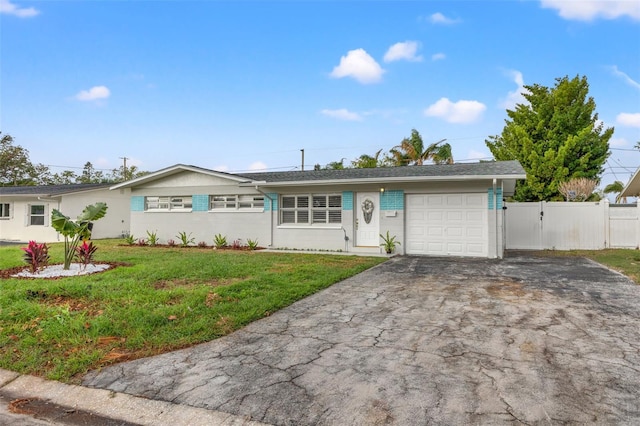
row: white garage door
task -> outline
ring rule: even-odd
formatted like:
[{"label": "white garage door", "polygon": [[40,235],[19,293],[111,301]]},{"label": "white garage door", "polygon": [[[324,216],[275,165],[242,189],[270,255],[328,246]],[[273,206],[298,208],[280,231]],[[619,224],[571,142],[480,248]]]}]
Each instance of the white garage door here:
[{"label": "white garage door", "polygon": [[406,249],[408,254],[419,254],[487,257],[488,249],[487,196],[479,192],[474,194],[407,194],[406,219]]}]

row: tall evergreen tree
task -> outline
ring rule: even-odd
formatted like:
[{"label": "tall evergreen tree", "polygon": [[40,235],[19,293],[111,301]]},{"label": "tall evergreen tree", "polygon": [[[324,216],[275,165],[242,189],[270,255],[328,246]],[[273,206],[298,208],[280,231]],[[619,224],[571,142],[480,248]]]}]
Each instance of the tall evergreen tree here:
[{"label": "tall evergreen tree", "polygon": [[556,79],[556,87],[550,88],[537,84],[524,86],[527,91],[524,95],[529,104],[517,104],[514,110],[507,110],[508,119],[501,135],[491,136],[485,142],[496,160],[518,160],[527,173],[527,179],[517,183],[514,199],[520,201],[563,200],[558,188],[560,184],[574,178],[585,178],[598,180],[609,154],[609,140],[614,132],[613,128],[603,129],[603,123],[598,121],[595,102],[592,97],[588,97],[588,83],[586,77],[577,76],[571,80],[567,77]]}]

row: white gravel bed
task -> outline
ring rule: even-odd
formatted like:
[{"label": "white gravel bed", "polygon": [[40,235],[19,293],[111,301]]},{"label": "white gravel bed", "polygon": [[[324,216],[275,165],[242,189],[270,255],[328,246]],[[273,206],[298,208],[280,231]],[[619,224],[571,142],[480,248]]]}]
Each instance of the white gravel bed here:
[{"label": "white gravel bed", "polygon": [[27,269],[11,276],[14,277],[43,278],[65,277],[72,276],[85,275],[103,271],[111,267],[107,264],[90,264],[85,267],[82,265],[76,263],[72,263],[69,270],[64,270],[62,264],[56,265],[50,265],[35,273],[32,273]]}]

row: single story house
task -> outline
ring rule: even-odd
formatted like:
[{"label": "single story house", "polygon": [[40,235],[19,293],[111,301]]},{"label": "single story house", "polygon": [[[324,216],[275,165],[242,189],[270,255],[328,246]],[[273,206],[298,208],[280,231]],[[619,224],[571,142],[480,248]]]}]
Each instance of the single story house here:
[{"label": "single story house", "polygon": [[196,242],[204,241],[211,246],[216,234],[222,234],[230,242],[236,240],[257,240],[260,246],[281,249],[340,251],[356,253],[380,253],[381,235],[387,232],[401,243],[395,253],[500,258],[504,250],[503,198],[514,193],[516,180],[526,178],[526,173],[517,161],[503,161],[445,165],[433,165],[360,169],[273,172],[233,174],[187,165],[179,164],[112,186],[115,191],[129,190],[131,195],[130,231],[135,238],[146,238],[148,232],[155,232],[162,243],[170,239],[177,240],[180,232],[190,233]]},{"label": "single story house", "polygon": [[129,190],[125,189],[114,191],[109,190],[112,184],[71,184],[69,185],[16,186],[0,187],[0,240],[25,242],[31,240],[39,242],[56,242],[65,239],[52,228],[50,223],[52,210],[56,209],[75,220],[87,205],[103,202],[107,204],[107,215],[93,224],[92,238],[116,238],[128,233],[130,215],[129,211],[130,197]]}]

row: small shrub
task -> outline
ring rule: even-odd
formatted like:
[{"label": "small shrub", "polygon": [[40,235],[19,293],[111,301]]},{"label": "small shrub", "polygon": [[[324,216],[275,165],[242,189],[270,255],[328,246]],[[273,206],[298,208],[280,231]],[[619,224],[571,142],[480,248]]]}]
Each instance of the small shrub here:
[{"label": "small shrub", "polygon": [[171,247],[173,247],[177,245],[176,241],[172,239],[170,239],[167,241],[167,245]]},{"label": "small shrub", "polygon": [[201,248],[205,248],[208,247],[206,242],[205,241],[202,241],[198,242],[197,246]]},{"label": "small shrub", "polygon": [[259,241],[255,240],[248,239],[247,241],[247,245],[250,250],[256,250],[258,247],[258,242]]},{"label": "small shrub", "polygon": [[93,262],[94,255],[97,250],[97,246],[96,246],[91,242],[87,243],[86,239],[82,244],[75,248],[76,252],[75,256],[81,266],[81,269],[86,269],[87,264],[92,264]]},{"label": "small shrub", "polygon": [[242,248],[242,244],[240,239],[237,239],[233,241],[232,245],[232,249],[235,250],[241,250]]},{"label": "small shrub", "polygon": [[136,241],[135,237],[131,234],[127,234],[124,238],[125,243],[129,245],[133,245],[137,242]]},{"label": "small shrub", "polygon": [[214,236],[214,246],[219,249],[222,248],[226,247],[228,243],[227,242],[226,236],[223,236],[222,234],[218,234]]},{"label": "small shrub", "polygon": [[186,247],[192,244],[195,244],[195,238],[191,237],[191,233],[187,234],[186,232],[179,232],[178,236],[177,237],[180,241],[181,248],[182,247]]},{"label": "small shrub", "polygon": [[151,231],[146,231],[146,232],[148,236],[148,244],[151,246],[155,246],[158,244],[159,240],[158,236],[157,235],[157,231],[149,232]]},{"label": "small shrub", "polygon": [[143,238],[139,238],[137,241],[137,245],[140,246],[146,246],[147,244],[147,240]]},{"label": "small shrub", "polygon": [[46,266],[47,266],[49,259],[48,248],[46,243],[39,244],[34,241],[29,241],[28,246],[21,249],[25,252],[24,258],[25,262],[29,263],[31,273],[35,273]]}]

